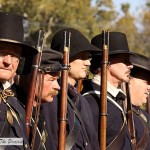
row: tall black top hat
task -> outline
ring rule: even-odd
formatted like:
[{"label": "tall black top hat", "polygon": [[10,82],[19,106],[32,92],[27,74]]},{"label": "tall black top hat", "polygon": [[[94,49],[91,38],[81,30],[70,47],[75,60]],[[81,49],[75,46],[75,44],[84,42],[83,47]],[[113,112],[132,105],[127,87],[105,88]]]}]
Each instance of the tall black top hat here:
[{"label": "tall black top hat", "polygon": [[64,43],[63,36],[64,31],[70,32],[71,33],[70,46],[70,58],[71,58],[77,54],[84,51],[100,51],[100,49],[90,44],[90,43],[86,37],[79,31],[75,29],[71,28],[65,28],[59,31],[54,35],[53,40],[52,38],[51,48],[61,52],[63,52]]},{"label": "tall black top hat", "polygon": [[150,58],[147,57],[140,54],[134,53],[137,55],[142,59],[139,59],[135,57],[131,56],[130,59],[131,63],[135,66],[134,67],[131,71],[131,76],[138,78],[144,78],[142,79],[149,80],[150,82]]},{"label": "tall black top hat", "polygon": [[37,52],[38,51],[34,48],[23,43],[24,34],[23,25],[23,18],[19,15],[9,13],[1,12],[0,13],[0,44],[5,43],[7,43],[20,46],[21,48],[22,46],[22,55],[20,56],[28,56],[35,55]]},{"label": "tall black top hat", "polygon": [[[56,72],[61,71],[63,69],[61,64],[60,63],[60,62],[63,57],[62,53],[56,51],[48,48],[44,47],[42,53],[41,62],[40,69],[47,73]],[[17,71],[17,74],[27,74],[31,73],[31,69],[32,65],[33,57],[25,57],[27,58],[21,57]]]},{"label": "tall black top hat", "polygon": [[[127,39],[125,34],[120,32],[109,32],[109,54],[114,54],[125,53],[134,55],[133,53],[129,51],[129,49]],[[103,40],[102,42],[103,39],[102,34],[100,34],[92,38],[91,43],[92,44],[97,47],[100,48],[102,48],[102,44]]]}]

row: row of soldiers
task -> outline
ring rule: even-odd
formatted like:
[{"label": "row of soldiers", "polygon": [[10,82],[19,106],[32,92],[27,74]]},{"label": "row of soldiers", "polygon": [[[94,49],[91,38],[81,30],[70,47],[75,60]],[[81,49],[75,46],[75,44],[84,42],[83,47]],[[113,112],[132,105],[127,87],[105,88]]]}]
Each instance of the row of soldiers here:
[{"label": "row of soldiers", "polygon": [[[32,69],[38,66],[32,65],[34,57],[39,53],[37,49],[25,44],[22,39],[24,35],[22,17],[18,15],[9,13],[1,12],[0,17],[0,81],[1,85],[0,114],[0,137],[1,141],[5,138],[23,138],[23,145],[11,144],[7,145],[0,143],[0,150],[34,149],[44,150],[42,149],[52,150],[63,149],[64,146],[66,150],[96,150],[100,149],[99,140],[104,137],[99,134],[100,126],[100,117],[106,114],[101,114],[100,105],[99,107],[101,80],[102,75],[101,70],[103,38],[102,34],[93,37],[91,43],[88,40],[81,32],[73,28],[65,28],[55,33],[52,39],[50,48],[44,47],[42,53],[36,81],[35,92],[35,96],[32,105],[33,108],[29,135],[26,129],[28,125],[26,122],[28,106],[28,90],[32,73]],[[135,149],[142,150],[150,150],[150,115],[140,108],[147,101],[150,93],[150,59],[142,55],[136,53],[130,52],[128,45],[127,39],[125,34],[120,32],[109,32],[109,62],[107,65],[107,113],[106,136],[106,150],[131,150]],[[66,118],[60,118],[60,104],[62,96],[59,92],[61,88],[59,81],[61,74],[66,68],[62,65],[64,45],[64,31],[71,33],[71,37],[69,43],[69,58],[68,75],[67,79],[68,85],[67,89]],[[129,83],[130,94],[133,116],[133,121],[134,133],[133,136],[129,125],[127,109],[128,105],[126,93],[121,87],[124,83]],[[59,124],[62,120],[66,122],[66,128],[64,132],[65,136],[65,146],[60,145],[59,138],[59,134],[60,129]],[[20,75],[19,86],[14,82],[9,82],[16,74]],[[88,74],[87,67],[94,74],[93,79],[88,80],[84,80]],[[82,90],[80,94],[77,89],[78,81],[83,80]],[[37,111],[39,107],[39,114],[36,119]],[[37,118],[37,126],[34,125]],[[38,101],[40,96],[41,102]]]}]

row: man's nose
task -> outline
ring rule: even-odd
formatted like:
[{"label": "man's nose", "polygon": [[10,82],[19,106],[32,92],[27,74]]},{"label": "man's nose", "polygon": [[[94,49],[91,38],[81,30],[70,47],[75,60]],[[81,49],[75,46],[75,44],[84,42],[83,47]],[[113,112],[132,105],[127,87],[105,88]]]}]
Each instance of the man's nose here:
[{"label": "man's nose", "polygon": [[54,88],[58,90],[60,90],[60,87],[57,80],[56,80],[54,84]]},{"label": "man's nose", "polygon": [[10,64],[12,61],[11,55],[8,55],[4,56],[3,62],[4,62],[8,64]]},{"label": "man's nose", "polygon": [[90,66],[91,64],[91,63],[89,59],[87,59],[86,61],[85,59],[85,64],[86,66]]}]

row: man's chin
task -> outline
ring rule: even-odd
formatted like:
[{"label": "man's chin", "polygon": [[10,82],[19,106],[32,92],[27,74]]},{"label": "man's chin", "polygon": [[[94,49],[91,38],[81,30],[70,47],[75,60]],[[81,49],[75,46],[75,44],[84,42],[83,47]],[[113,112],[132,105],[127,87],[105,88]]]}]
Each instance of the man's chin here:
[{"label": "man's chin", "polygon": [[129,79],[131,78],[127,77],[123,79],[123,82],[127,83],[131,80]]},{"label": "man's chin", "polygon": [[80,77],[80,79],[85,79],[87,75],[86,74],[82,74]]},{"label": "man's chin", "polygon": [[53,101],[53,97],[48,97],[50,98],[46,98],[42,99],[43,104],[44,103],[48,102],[52,102]]},{"label": "man's chin", "polygon": [[52,99],[45,99],[41,101],[44,103],[49,103],[53,101],[53,97]]}]

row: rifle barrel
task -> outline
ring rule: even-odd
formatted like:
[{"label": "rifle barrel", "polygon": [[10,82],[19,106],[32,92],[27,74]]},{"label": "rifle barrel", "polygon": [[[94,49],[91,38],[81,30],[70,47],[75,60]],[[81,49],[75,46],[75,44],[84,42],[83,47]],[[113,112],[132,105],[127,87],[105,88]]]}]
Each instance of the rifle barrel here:
[{"label": "rifle barrel", "polygon": [[38,38],[37,42],[37,46],[35,47],[38,49],[38,53],[35,57],[34,55],[33,61],[31,73],[30,84],[28,91],[27,103],[26,110],[26,123],[27,133],[28,139],[30,134],[31,120],[33,108],[33,103],[35,96],[35,89],[37,76],[40,62],[41,60],[41,52],[42,46],[40,44],[41,39],[43,31],[41,30],[39,30]]},{"label": "rifle barrel", "polygon": [[[100,92],[101,90],[100,101],[100,132],[99,130],[100,138],[100,150],[106,150],[106,129],[107,123],[106,125],[107,121],[107,73],[108,57],[108,48],[109,36],[109,32],[104,31],[102,32],[103,36],[103,47],[101,67],[101,87]],[[107,38],[106,36],[107,33]],[[107,45],[106,43],[107,40]]]},{"label": "rifle barrel", "polygon": [[64,35],[64,51],[63,64],[64,70],[62,71],[61,82],[61,93],[60,110],[59,131],[59,135],[58,150],[65,150],[66,140],[66,125],[67,120],[66,116],[67,112],[67,101],[68,85],[68,77],[69,61],[69,54],[70,42],[70,38],[71,34],[69,32],[68,44],[68,48],[66,45],[66,39],[67,35],[66,37],[67,32],[65,30]]},{"label": "rifle barrel", "polygon": [[126,88],[127,102],[127,118],[128,126],[131,138],[131,141],[133,145],[134,150],[137,150],[136,139],[135,131],[134,118],[133,112],[131,99],[130,90],[129,83],[126,83]]}]

